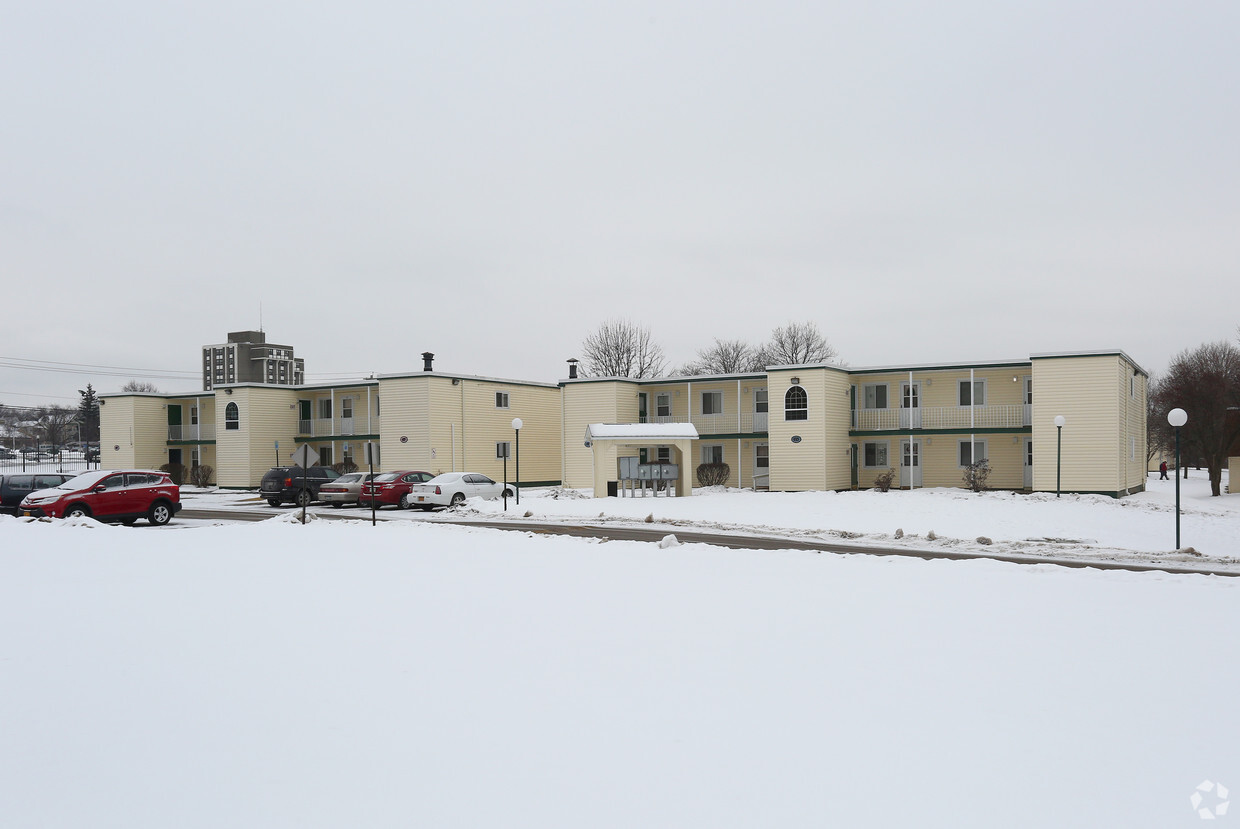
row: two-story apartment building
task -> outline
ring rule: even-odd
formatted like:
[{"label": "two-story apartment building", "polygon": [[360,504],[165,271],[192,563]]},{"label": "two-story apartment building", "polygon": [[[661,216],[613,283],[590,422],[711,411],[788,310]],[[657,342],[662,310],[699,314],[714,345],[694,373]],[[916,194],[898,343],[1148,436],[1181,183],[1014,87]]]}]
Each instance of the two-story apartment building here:
[{"label": "two-story apartment building", "polygon": [[[965,467],[984,458],[990,467],[989,487],[1026,491],[1092,492],[1117,496],[1144,489],[1146,373],[1121,350],[1032,355],[1018,360],[850,368],[826,364],[769,367],[765,372],[642,379],[570,377],[552,384],[434,372],[429,352],[422,371],[388,374],[352,382],[290,386],[235,384],[189,395],[125,394],[100,396],[103,463],[108,466],[158,467],[168,462],[213,464],[220,487],[254,488],[268,467],[287,464],[296,447],[311,444],[324,465],[349,460],[362,464],[366,443],[378,445],[381,470],[474,471],[500,478],[506,453],[515,462],[518,437],[511,424],[519,417],[522,484],[593,488],[599,496],[620,476],[621,457],[683,465],[728,464],[730,486],[779,491],[834,490],[872,487],[878,475],[890,471],[901,488],[962,486]],[[634,430],[627,440],[590,441],[590,427],[618,424],[684,424],[685,430]]]}]

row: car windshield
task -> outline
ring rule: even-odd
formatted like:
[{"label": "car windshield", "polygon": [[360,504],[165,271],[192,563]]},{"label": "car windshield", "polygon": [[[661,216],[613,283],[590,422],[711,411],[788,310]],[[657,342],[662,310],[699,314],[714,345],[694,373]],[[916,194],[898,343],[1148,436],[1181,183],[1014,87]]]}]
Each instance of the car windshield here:
[{"label": "car windshield", "polygon": [[90,488],[109,475],[114,473],[111,471],[95,471],[82,474],[68,480],[55,488],[70,491],[77,491]]},{"label": "car windshield", "polygon": [[384,474],[375,475],[374,482],[379,483],[383,483],[395,481],[399,476],[400,473],[384,473]]}]

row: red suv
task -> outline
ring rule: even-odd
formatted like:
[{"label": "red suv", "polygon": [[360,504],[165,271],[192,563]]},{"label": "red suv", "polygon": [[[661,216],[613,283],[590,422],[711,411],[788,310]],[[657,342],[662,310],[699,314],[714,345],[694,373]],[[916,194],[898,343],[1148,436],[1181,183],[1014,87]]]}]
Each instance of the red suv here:
[{"label": "red suv", "polygon": [[23,515],[55,517],[89,516],[101,521],[117,521],[131,526],[138,518],[144,518],[154,525],[165,525],[180,509],[179,488],[166,473],[151,471],[135,470],[131,471],[93,471],[75,477],[54,488],[35,491],[24,498],[19,507]]},{"label": "red suv", "polygon": [[359,505],[366,507],[374,506],[395,505],[402,509],[410,509],[408,496],[413,485],[427,481],[435,476],[431,473],[420,471],[399,471],[376,475],[373,481],[364,483],[361,488],[358,501]]}]

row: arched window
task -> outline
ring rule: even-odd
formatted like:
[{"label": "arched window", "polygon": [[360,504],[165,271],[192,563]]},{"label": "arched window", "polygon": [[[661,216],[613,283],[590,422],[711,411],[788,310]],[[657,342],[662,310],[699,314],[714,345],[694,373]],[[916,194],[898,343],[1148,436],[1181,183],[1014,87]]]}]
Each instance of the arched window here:
[{"label": "arched window", "polygon": [[239,410],[238,406],[234,401],[227,404],[225,411],[225,426],[227,430],[239,430]]},{"label": "arched window", "polygon": [[808,420],[808,407],[807,394],[801,386],[791,386],[785,394],[785,421]]}]

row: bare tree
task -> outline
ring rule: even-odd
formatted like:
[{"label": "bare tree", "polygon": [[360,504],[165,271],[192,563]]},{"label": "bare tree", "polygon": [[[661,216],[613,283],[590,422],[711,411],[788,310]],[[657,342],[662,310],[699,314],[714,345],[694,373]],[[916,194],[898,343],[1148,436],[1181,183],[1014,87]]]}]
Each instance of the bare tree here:
[{"label": "bare tree", "polygon": [[34,423],[36,431],[35,437],[45,444],[56,447],[63,446],[70,437],[76,437],[78,418],[77,409],[63,406],[48,406],[39,409]]},{"label": "bare tree", "polygon": [[584,376],[605,377],[609,376],[641,378],[661,376],[664,370],[665,358],[661,347],[652,341],[650,331],[627,320],[609,320],[600,325],[599,329],[585,339],[582,345]]},{"label": "bare tree", "polygon": [[699,351],[695,360],[685,365],[679,372],[683,375],[729,374],[763,371],[764,366],[760,359],[760,350],[741,340],[721,340],[716,338],[712,346]]},{"label": "bare tree", "polygon": [[1182,459],[1186,447],[1191,457],[1204,458],[1208,472],[1213,496],[1221,495],[1221,472],[1227,462],[1229,449],[1240,436],[1240,383],[1240,349],[1228,342],[1219,341],[1181,352],[1161,378],[1155,390],[1157,417],[1165,422],[1167,412],[1174,408],[1184,409],[1188,416],[1187,424],[1180,429]]},{"label": "bare tree", "polygon": [[799,365],[832,361],[837,356],[837,352],[820,332],[815,322],[809,321],[801,323],[791,322],[774,330],[769,342],[760,349],[760,361],[763,366],[778,365]]},{"label": "bare tree", "polygon": [[1147,418],[1146,469],[1154,458],[1169,451],[1173,440],[1173,432],[1166,419],[1166,412],[1159,409],[1159,379],[1152,375],[1148,378],[1146,402]]},{"label": "bare tree", "polygon": [[159,393],[160,390],[152,383],[148,381],[129,380],[121,388],[121,392],[155,393]]}]

